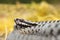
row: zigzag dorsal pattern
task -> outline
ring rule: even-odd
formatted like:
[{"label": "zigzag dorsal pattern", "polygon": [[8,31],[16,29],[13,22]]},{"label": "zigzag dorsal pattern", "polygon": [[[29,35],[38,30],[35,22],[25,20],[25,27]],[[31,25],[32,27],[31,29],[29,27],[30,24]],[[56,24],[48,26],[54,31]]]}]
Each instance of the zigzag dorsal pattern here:
[{"label": "zigzag dorsal pattern", "polygon": [[[10,40],[11,37],[12,37],[12,34],[15,34],[15,35],[13,35],[13,36],[20,36],[19,38],[20,38],[22,35],[24,38],[23,39],[22,38],[21,39],[19,39],[16,37],[17,39],[16,40],[27,40],[28,39],[28,40],[31,40],[32,39],[32,40],[34,40],[35,37],[38,37],[38,38],[36,38],[35,40],[39,39],[38,40],[60,40],[59,36],[60,37],[60,20],[40,21],[40,22],[30,22],[30,21],[27,21],[23,19],[19,19],[17,18],[17,19],[15,19],[15,23],[17,24],[14,27],[15,28],[14,32],[12,33],[7,37],[7,40]],[[24,36],[28,37],[26,39],[24,39],[25,37]],[[30,38],[30,35],[33,38],[29,39]],[[14,38],[11,39],[11,40],[13,39],[14,40]],[[29,38],[28,38],[29,37]]]}]

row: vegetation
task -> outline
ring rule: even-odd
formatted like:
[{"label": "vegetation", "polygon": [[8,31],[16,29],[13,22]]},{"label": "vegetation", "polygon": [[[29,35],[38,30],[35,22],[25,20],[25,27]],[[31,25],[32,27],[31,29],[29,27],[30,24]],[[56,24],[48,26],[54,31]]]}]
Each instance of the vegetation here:
[{"label": "vegetation", "polygon": [[[22,18],[27,20],[30,20],[30,21],[60,20],[60,10],[59,9],[60,6],[56,6],[57,8],[54,7],[54,5],[52,5],[44,1],[41,1],[39,4],[37,4],[35,2],[33,2],[31,4],[21,4],[21,3],[17,3],[17,4],[0,4],[0,35],[7,34],[10,33],[13,30],[13,27],[14,27],[14,20],[15,18]],[[0,3],[11,3],[11,1],[14,2],[14,1],[11,0],[11,1],[8,2],[6,1],[6,2],[5,1],[4,2],[0,0],[1,2]],[[38,3],[39,1],[37,1]],[[26,1],[24,3],[25,3]],[[34,1],[34,0],[33,0]],[[36,0],[35,0],[36,1]],[[29,1],[30,2],[30,1]],[[58,12],[59,11],[59,12]]]},{"label": "vegetation", "polygon": [[17,1],[19,1],[21,3],[33,3],[31,2],[40,3],[42,1],[47,1],[49,3],[60,3],[60,0],[4,0],[0,0],[0,3],[11,4],[16,4]]}]

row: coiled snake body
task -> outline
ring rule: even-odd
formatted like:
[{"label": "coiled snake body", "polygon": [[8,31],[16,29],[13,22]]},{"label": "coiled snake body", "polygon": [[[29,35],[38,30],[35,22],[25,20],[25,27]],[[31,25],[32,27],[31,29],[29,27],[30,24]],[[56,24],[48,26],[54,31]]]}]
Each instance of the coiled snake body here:
[{"label": "coiled snake body", "polygon": [[56,20],[46,21],[34,22],[30,22],[23,19],[17,19],[19,18],[15,19],[15,23],[16,23],[14,27],[14,31],[8,35],[7,40],[60,40],[60,20]]}]

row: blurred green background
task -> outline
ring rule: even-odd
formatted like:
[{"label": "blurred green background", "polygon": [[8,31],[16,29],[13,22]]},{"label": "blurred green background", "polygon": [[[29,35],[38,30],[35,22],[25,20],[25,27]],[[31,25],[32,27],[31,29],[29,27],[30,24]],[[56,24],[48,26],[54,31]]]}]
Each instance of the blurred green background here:
[{"label": "blurred green background", "polygon": [[17,1],[19,1],[21,3],[29,3],[33,2],[40,3],[41,1],[45,1],[49,3],[60,3],[60,0],[4,0],[0,0],[0,3],[2,3],[6,4],[4,3],[9,4],[16,4]]},{"label": "blurred green background", "polygon": [[[14,25],[14,19],[17,18],[21,18],[32,21],[40,21],[53,20],[60,20],[60,0],[0,0],[0,40],[5,40],[6,39],[8,34],[12,31],[13,31]],[[32,14],[32,15],[31,16],[31,14]],[[28,16],[27,17],[27,15],[28,15]]]}]

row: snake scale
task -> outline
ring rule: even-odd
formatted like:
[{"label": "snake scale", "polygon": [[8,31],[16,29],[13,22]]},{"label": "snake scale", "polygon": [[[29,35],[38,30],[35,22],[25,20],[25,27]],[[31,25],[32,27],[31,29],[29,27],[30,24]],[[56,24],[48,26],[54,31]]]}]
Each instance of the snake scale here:
[{"label": "snake scale", "polygon": [[14,21],[15,21],[15,23],[14,30],[8,35],[7,40],[60,40],[60,20],[51,20],[47,21],[33,22],[27,21],[23,19],[16,18]]}]

